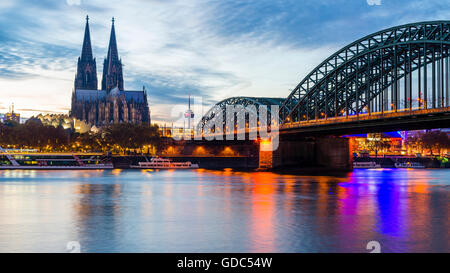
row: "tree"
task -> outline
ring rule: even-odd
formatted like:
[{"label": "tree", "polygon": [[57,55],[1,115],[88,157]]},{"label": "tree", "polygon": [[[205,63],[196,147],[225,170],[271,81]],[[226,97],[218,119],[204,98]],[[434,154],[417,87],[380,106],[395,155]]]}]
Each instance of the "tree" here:
[{"label": "tree", "polygon": [[442,148],[448,148],[450,145],[449,139],[447,134],[446,133],[439,130],[432,130],[434,131],[430,131],[426,132],[421,136],[424,148],[429,150],[432,157],[433,155],[433,149],[437,149],[439,154],[440,154]]},{"label": "tree", "polygon": [[447,133],[443,132],[439,130],[432,130],[434,131],[419,132],[413,136],[408,137],[407,141],[407,145],[413,149],[421,151],[422,154],[424,150],[429,150],[431,156],[433,156],[433,149],[437,149],[439,154],[441,153],[441,149],[450,148],[450,140]]},{"label": "tree", "polygon": [[140,150],[145,146],[159,147],[160,143],[160,139],[158,127],[154,125],[124,123],[120,124],[113,124],[106,127],[103,132],[97,133],[90,132],[81,134],[64,130],[62,126],[55,127],[49,125],[45,125],[38,119],[31,119],[24,124],[13,122],[0,123],[0,146],[6,146],[10,145],[19,148],[36,148],[42,151],[65,151],[69,150],[76,151],[96,151],[119,150],[119,152],[123,152],[129,149]]},{"label": "tree", "polygon": [[81,134],[77,133],[73,135],[72,140],[72,146],[74,146],[77,148],[81,148],[82,150],[91,151],[102,151],[104,150],[104,146],[105,144],[102,138],[102,136],[103,135],[90,132],[88,132]]},{"label": "tree", "polygon": [[104,138],[107,144],[113,146],[113,150],[115,147],[119,147],[120,152],[124,152],[127,148],[135,150],[141,148],[145,145],[159,146],[160,138],[157,126],[147,125],[144,124],[142,125],[127,123],[122,123],[120,124],[114,124],[109,126],[105,129]]},{"label": "tree", "polygon": [[365,140],[365,144],[366,148],[370,151],[375,152],[376,158],[378,155],[378,151],[381,150],[385,150],[390,148],[391,144],[390,140],[388,139],[382,138],[382,135],[380,134],[374,134],[369,137],[369,135]]},{"label": "tree", "polygon": [[56,127],[43,125],[43,123],[32,120],[24,124],[8,121],[0,125],[0,144],[6,146],[11,145],[18,148],[31,147],[41,149],[52,149],[52,147],[60,147],[65,146],[68,142],[68,133],[60,126]]},{"label": "tree", "polygon": [[406,145],[417,152],[418,150],[422,154],[424,149],[424,145],[422,139],[422,133],[417,133],[417,134],[410,136],[406,139]]}]

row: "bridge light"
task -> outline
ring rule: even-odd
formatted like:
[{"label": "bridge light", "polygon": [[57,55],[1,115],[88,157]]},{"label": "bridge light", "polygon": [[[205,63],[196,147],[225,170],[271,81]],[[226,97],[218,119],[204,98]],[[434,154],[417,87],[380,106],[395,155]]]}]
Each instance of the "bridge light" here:
[{"label": "bridge light", "polygon": [[193,154],[198,155],[205,155],[207,154],[205,148],[203,146],[199,146],[194,150]]},{"label": "bridge light", "polygon": [[272,144],[270,139],[261,139],[260,142],[260,150],[265,151],[270,151],[272,147],[271,148]]}]

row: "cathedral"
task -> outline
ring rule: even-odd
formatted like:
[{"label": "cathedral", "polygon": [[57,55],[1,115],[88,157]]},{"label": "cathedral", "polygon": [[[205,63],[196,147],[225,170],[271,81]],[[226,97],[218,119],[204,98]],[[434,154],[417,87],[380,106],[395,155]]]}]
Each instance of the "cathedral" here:
[{"label": "cathedral", "polygon": [[124,85],[121,59],[119,59],[113,18],[107,55],[103,64],[103,71],[101,85],[101,90],[98,90],[98,82],[96,66],[96,61],[93,55],[90,37],[89,22],[89,18],[86,16],[86,22],[83,45],[81,55],[78,59],[77,69],[72,96],[72,102],[70,116],[98,127],[105,125],[124,122],[141,124],[142,123],[150,124],[150,112],[147,99],[147,95],[144,86],[142,91],[134,91],[124,90]]}]

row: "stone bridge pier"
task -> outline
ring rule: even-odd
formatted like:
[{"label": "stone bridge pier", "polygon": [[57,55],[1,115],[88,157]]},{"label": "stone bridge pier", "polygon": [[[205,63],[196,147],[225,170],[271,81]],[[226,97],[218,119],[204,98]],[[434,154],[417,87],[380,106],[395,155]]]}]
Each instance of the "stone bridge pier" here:
[{"label": "stone bridge pier", "polygon": [[309,137],[311,138],[288,139],[280,139],[277,150],[271,151],[267,151],[267,147],[274,144],[268,141],[260,141],[259,164],[259,169],[274,169],[291,167],[294,168],[320,168],[328,170],[346,171],[352,169],[352,156],[348,139],[337,137]]}]

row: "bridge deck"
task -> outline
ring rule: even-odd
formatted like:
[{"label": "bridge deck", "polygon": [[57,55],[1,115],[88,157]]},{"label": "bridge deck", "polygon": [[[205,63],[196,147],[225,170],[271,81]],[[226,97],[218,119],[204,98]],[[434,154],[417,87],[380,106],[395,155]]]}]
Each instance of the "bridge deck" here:
[{"label": "bridge deck", "polygon": [[[366,113],[357,115],[336,117],[326,118],[314,120],[287,123],[280,125],[279,130],[281,135],[294,134],[302,134],[313,135],[317,134],[340,135],[355,133],[364,133],[390,131],[441,128],[446,128],[450,127],[450,107],[442,107],[444,108],[422,109],[411,109],[400,111],[389,111]],[[261,131],[270,131],[270,128],[262,126],[257,129],[255,128],[240,130],[235,130],[231,135],[239,133],[244,133],[247,139],[250,132]],[[203,134],[203,138],[207,136],[226,140],[226,133],[216,133],[214,134]]]},{"label": "bridge deck", "polygon": [[388,130],[409,130],[435,128],[447,128],[450,124],[450,107],[444,107],[433,109],[416,109],[400,111],[389,111],[373,113],[368,113],[350,116],[326,118],[322,119],[305,121],[288,123],[281,125],[280,129],[280,133],[325,133],[335,134],[378,132]]},{"label": "bridge deck", "polygon": [[339,123],[363,121],[381,119],[401,117],[410,116],[415,116],[432,114],[450,112],[450,107],[443,107],[445,108],[427,109],[416,109],[410,110],[408,109],[396,111],[391,111],[377,112],[367,113],[356,115],[347,116],[333,117],[318,119],[313,119],[305,121],[286,123],[280,126],[280,130],[301,127],[322,125]]}]

